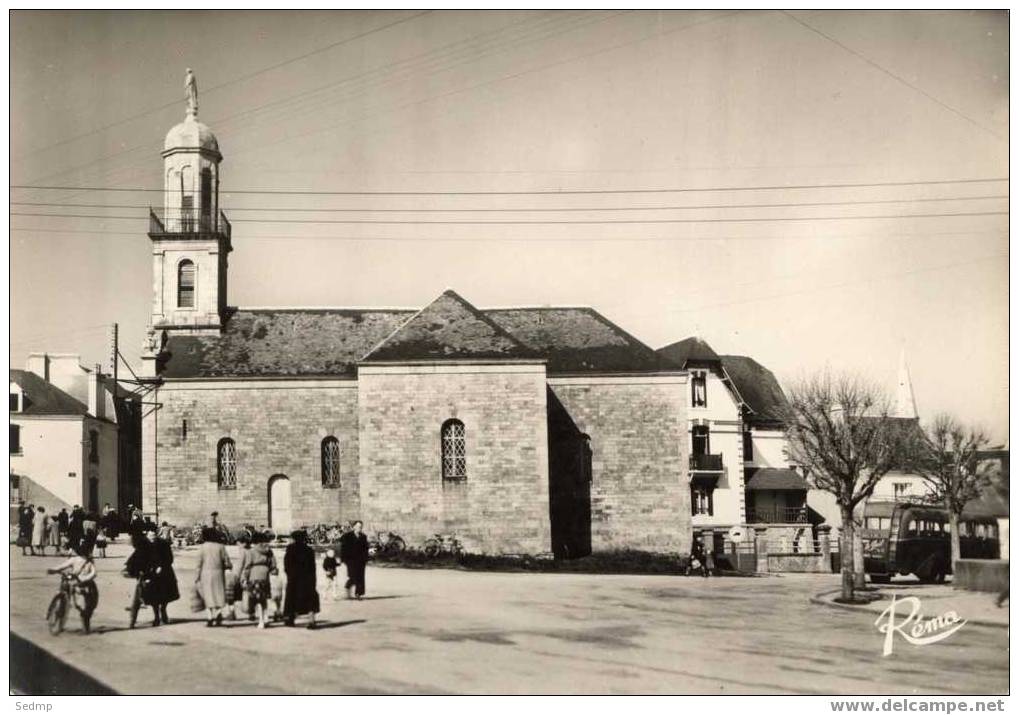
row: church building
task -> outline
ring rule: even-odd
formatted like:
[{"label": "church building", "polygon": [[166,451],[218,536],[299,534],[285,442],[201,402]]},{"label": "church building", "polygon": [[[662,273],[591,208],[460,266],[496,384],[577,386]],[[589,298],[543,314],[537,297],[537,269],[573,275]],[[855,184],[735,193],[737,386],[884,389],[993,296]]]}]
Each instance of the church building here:
[{"label": "church building", "polygon": [[470,552],[552,554],[562,558],[615,549],[686,553],[692,538],[688,423],[689,373],[592,309],[587,307],[479,308],[450,289],[419,309],[347,308],[241,308],[228,305],[228,258],[232,249],[231,226],[219,207],[221,153],[214,133],[197,119],[197,97],[192,93],[185,120],[167,133],[164,149],[165,206],[150,216],[153,275],[151,325],[142,356],[151,405],[143,424],[143,510],[175,524],[194,524],[216,509],[227,524],[268,524],[281,533],[310,523],[364,519],[367,531],[396,531],[413,547],[436,533],[455,534]]}]

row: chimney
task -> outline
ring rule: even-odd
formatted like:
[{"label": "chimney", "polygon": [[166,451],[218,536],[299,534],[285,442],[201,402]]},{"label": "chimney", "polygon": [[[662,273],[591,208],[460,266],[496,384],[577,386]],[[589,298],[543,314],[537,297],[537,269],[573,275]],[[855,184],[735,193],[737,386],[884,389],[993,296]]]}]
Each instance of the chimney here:
[{"label": "chimney", "polygon": [[89,374],[88,410],[91,415],[98,418],[105,418],[105,412],[104,377],[101,372],[101,366],[96,364],[93,371]]},{"label": "chimney", "polygon": [[50,359],[48,353],[33,353],[28,356],[26,366],[26,370],[42,378],[48,383],[50,382]]}]

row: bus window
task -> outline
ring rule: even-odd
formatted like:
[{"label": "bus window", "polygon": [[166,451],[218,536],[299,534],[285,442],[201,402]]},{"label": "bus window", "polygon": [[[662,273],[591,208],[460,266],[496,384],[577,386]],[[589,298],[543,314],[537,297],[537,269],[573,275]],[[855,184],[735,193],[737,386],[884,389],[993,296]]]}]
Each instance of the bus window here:
[{"label": "bus window", "polygon": [[960,536],[965,537],[970,536],[972,530],[969,522],[959,522],[959,530]]},{"label": "bus window", "polygon": [[985,538],[985,524],[976,524],[975,534],[977,538]]},{"label": "bus window", "polygon": [[908,536],[916,536],[918,529],[918,522],[914,520],[909,520],[906,525],[905,530],[905,534]]},{"label": "bus window", "polygon": [[997,525],[987,525],[987,534],[988,538],[993,539],[997,538]]}]

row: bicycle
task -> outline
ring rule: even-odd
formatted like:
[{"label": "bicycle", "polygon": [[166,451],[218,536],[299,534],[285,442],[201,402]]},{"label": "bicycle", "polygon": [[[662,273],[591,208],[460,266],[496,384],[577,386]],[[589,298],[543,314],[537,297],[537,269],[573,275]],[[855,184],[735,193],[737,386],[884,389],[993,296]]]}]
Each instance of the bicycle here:
[{"label": "bicycle", "polygon": [[382,555],[394,554],[402,552],[406,549],[406,544],[403,538],[391,531],[385,532],[380,531],[369,542],[369,555],[384,554]]},{"label": "bicycle", "polygon": [[434,536],[426,540],[423,545],[422,550],[428,557],[435,557],[441,555],[452,555],[457,556],[463,553],[463,548],[461,543],[455,535],[434,534]]},{"label": "bicycle", "polygon": [[[80,614],[85,634],[90,633],[90,621],[94,606],[90,607],[86,594],[78,592],[82,589],[74,576],[62,572],[60,590],[52,599],[47,610],[46,618],[51,635],[58,635],[64,630],[70,605],[74,605]],[[81,603],[78,599],[79,596],[85,600]]]}]

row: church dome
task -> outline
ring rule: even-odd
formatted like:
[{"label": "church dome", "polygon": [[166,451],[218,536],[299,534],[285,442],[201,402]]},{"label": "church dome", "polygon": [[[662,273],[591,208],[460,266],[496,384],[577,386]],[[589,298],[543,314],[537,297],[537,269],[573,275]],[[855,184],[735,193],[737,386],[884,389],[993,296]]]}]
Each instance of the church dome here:
[{"label": "church dome", "polygon": [[164,151],[169,151],[173,149],[202,149],[219,153],[218,141],[209,127],[195,119],[193,115],[189,114],[184,121],[171,128],[166,136],[164,144]]}]

